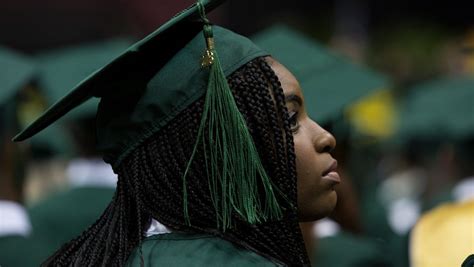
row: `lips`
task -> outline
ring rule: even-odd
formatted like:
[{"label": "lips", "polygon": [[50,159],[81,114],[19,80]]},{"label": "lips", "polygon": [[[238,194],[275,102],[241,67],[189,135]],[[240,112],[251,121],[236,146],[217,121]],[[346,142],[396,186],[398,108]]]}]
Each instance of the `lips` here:
[{"label": "lips", "polygon": [[339,175],[336,170],[337,170],[337,162],[338,161],[334,160],[331,165],[327,168],[325,172],[323,172],[322,177],[324,179],[328,180],[338,183],[342,182],[341,181],[341,179]]}]

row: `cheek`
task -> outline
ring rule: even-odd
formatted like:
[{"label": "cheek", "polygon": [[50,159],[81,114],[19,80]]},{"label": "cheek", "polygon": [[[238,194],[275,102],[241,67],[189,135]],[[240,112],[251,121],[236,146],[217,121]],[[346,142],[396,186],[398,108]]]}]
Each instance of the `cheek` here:
[{"label": "cheek", "polygon": [[298,214],[300,221],[313,221],[328,215],[333,209],[337,200],[335,193],[323,185],[322,176],[323,171],[321,155],[316,152],[309,138],[300,138],[305,136],[303,135],[295,135],[294,140],[296,159],[298,202]]},{"label": "cheek", "polygon": [[317,154],[308,138],[301,138],[305,136],[303,134],[297,135],[294,139],[296,158],[296,163],[297,179],[298,187],[304,191],[313,189],[315,188],[307,188],[316,186],[320,178],[321,171],[320,170]]}]

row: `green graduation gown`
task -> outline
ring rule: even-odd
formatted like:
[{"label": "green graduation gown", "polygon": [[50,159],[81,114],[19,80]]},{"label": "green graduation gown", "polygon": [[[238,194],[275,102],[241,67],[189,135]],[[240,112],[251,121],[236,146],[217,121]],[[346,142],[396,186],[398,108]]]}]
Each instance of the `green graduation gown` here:
[{"label": "green graduation gown", "polygon": [[44,253],[44,248],[41,243],[36,240],[29,237],[25,237],[17,235],[8,236],[0,237],[0,267],[35,267],[39,266],[44,259],[43,257]]},{"label": "green graduation gown", "polygon": [[[150,236],[142,242],[142,253],[145,267],[164,266],[192,266],[219,267],[223,266],[230,267],[253,266],[265,267],[268,266],[280,266],[267,259],[249,250],[240,248],[225,240],[211,235],[201,234],[171,233]],[[140,267],[140,254],[137,247],[130,256],[126,265],[128,267]]]}]

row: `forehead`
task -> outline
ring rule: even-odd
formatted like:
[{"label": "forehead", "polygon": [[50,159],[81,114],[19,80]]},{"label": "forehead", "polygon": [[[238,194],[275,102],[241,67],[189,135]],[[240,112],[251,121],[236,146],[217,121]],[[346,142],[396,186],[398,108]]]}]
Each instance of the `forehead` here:
[{"label": "forehead", "polygon": [[268,63],[278,78],[282,86],[283,91],[285,95],[296,95],[300,97],[300,98],[304,98],[303,97],[300,86],[298,82],[292,73],[285,67],[280,63],[274,59],[268,56],[267,61]]}]

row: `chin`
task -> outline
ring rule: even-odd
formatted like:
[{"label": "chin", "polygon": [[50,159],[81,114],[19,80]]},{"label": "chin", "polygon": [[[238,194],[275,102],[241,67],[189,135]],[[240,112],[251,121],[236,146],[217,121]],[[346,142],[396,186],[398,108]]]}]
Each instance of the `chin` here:
[{"label": "chin", "polygon": [[335,208],[337,203],[337,193],[333,190],[329,195],[325,196],[324,199],[319,198],[312,207],[308,207],[302,208],[298,213],[298,217],[300,222],[308,222],[315,221],[321,219],[330,215]]}]

